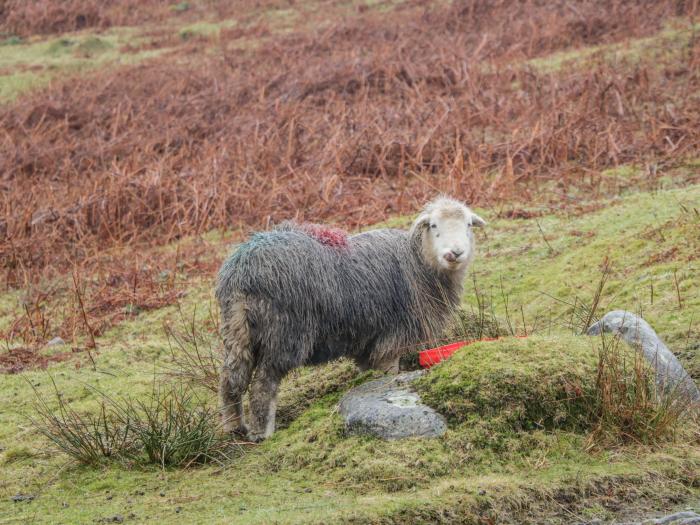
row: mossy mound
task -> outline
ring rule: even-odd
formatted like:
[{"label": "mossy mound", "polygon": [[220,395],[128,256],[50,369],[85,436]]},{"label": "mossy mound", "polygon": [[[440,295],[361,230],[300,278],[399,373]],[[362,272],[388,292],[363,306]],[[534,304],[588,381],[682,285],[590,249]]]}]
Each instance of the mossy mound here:
[{"label": "mossy mound", "polygon": [[417,386],[424,401],[446,416],[453,426],[469,422],[488,423],[492,430],[508,433],[523,431],[561,429],[575,431],[588,430],[595,410],[595,391],[598,341],[593,338],[560,335],[556,337],[507,338],[491,342],[477,342],[462,349],[418,381]]}]

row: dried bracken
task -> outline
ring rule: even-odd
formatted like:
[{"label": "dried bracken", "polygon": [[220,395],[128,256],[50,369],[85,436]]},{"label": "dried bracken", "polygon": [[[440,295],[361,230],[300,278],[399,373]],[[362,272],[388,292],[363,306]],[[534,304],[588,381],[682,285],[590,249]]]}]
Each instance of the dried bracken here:
[{"label": "dried bracken", "polygon": [[72,352],[64,352],[48,354],[34,349],[19,347],[10,349],[6,351],[0,351],[0,373],[15,374],[31,368],[38,368],[45,369],[49,363],[65,361],[71,358]]},{"label": "dried bracken", "polygon": [[[676,1],[480,2],[463,0],[447,5],[408,1],[394,8],[391,17],[369,8],[322,29],[311,29],[299,20],[297,29],[279,36],[254,18],[252,5],[240,7],[249,20],[221,32],[215,41],[176,48],[146,63],[101,71],[76,81],[67,79],[0,108],[0,266],[5,286],[39,290],[54,277],[75,272],[84,287],[85,316],[74,307],[46,330],[39,292],[28,293],[27,306],[7,333],[31,346],[57,334],[99,333],[131,312],[172,303],[181,291],[158,277],[168,266],[112,263],[104,250],[119,250],[123,261],[155,257],[153,247],[218,228],[248,232],[286,219],[363,226],[412,210],[440,190],[479,205],[529,199],[548,181],[548,199],[564,200],[570,187],[584,187],[594,195],[601,190],[599,171],[622,163],[653,164],[654,176],[697,152],[700,145],[700,86],[698,42],[689,28],[697,11],[697,3]],[[1,30],[27,34],[78,29],[62,22],[49,1],[17,2],[6,0],[0,3]],[[174,15],[168,2],[74,2],[97,13],[93,26],[136,23]],[[43,302],[75,297],[77,288],[67,283],[62,295],[47,293]],[[638,38],[650,36],[664,41],[650,52]],[[568,62],[577,46],[602,45]],[[213,259],[190,273],[212,273],[218,262]],[[225,16],[225,3],[212,2],[206,8]],[[270,0],[260,8],[288,5]],[[197,52],[197,46],[211,45],[210,53]]]},{"label": "dried bracken", "polygon": [[107,2],[100,0],[62,0],[58,2],[51,0],[0,0],[0,32],[24,36],[40,34],[54,34],[92,28],[102,29],[114,26],[136,25],[175,18],[189,20],[208,15],[222,15],[231,13],[231,3],[223,0],[209,0],[204,4],[197,2],[177,2],[173,0],[111,0]]},{"label": "dried bracken", "polygon": [[164,253],[153,250],[144,253],[128,252],[117,257],[105,257],[89,261],[80,272],[76,270],[70,279],[55,279],[30,286],[22,296],[22,307],[18,309],[15,317],[0,335],[6,340],[17,341],[35,347],[41,346],[54,337],[58,336],[66,340],[75,340],[75,335],[88,335],[87,347],[95,347],[94,339],[119,322],[133,318],[140,313],[177,303],[185,292],[187,282],[196,276],[213,273],[220,263],[219,258],[211,255],[211,246],[203,241],[184,243],[183,252]]},{"label": "dried bracken", "polygon": [[610,62],[592,57],[584,66],[550,71],[510,63],[593,41],[610,42],[659,30],[664,18],[684,11],[673,2],[615,2],[611,10],[592,0],[574,9],[563,3],[492,4],[461,2],[452,7],[398,10],[393,23],[371,12],[316,33],[298,32],[242,52],[222,36],[221,53],[184,62],[167,55],[148,64],[100,73],[78,84],[68,82],[0,109],[0,150],[1,198],[0,255],[8,283],[14,283],[22,270],[72,262],[106,246],[143,241],[162,243],[217,227],[259,227],[284,218],[348,221],[351,226],[371,223],[392,213],[405,212],[440,189],[474,202],[486,202],[528,192],[528,184],[551,178],[565,186],[589,180],[594,171],[622,163],[675,159],[697,150],[699,139],[697,40],[688,39],[673,57],[636,55]]}]

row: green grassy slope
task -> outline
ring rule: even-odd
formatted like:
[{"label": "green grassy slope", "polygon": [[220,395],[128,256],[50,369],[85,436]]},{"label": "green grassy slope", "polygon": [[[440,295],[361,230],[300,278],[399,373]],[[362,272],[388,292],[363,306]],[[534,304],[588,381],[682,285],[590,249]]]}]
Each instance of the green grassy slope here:
[{"label": "green grassy slope", "polygon": [[[565,522],[588,516],[604,516],[620,502],[643,500],[646,507],[667,506],[699,495],[700,450],[691,435],[682,434],[677,442],[653,449],[637,446],[599,451],[588,450],[584,407],[562,401],[561,388],[570,384],[589,392],[594,381],[598,339],[571,334],[569,306],[550,297],[572,302],[575,295],[587,301],[597,286],[602,258],[610,258],[612,271],[603,294],[601,311],[614,308],[640,309],[698,378],[700,351],[697,347],[700,299],[698,275],[700,186],[632,194],[601,203],[599,210],[573,216],[546,214],[536,219],[492,219],[480,240],[480,253],[473,266],[477,287],[504,320],[506,295],[514,329],[538,332],[527,340],[510,338],[471,346],[435,369],[421,384],[427,399],[449,416],[450,429],[442,439],[390,442],[344,434],[335,406],[342,392],[367,378],[346,362],[296,372],[284,383],[280,410],[283,427],[266,443],[235,452],[232,462],[184,471],[112,466],[82,468],[49,447],[26,420],[33,402],[33,385],[47,399],[52,395],[51,376],[63,396],[77,410],[94,410],[97,401],[92,385],[112,395],[147,395],[154,381],[172,381],[161,373],[171,360],[162,322],[180,318],[174,306],[141,314],[98,339],[97,371],[92,370],[85,356],[38,371],[0,377],[0,465],[0,523],[92,523],[120,516],[128,523],[177,520],[189,523],[290,523],[443,521],[477,523],[483,516],[519,523],[531,516],[548,515]],[[211,282],[195,282],[182,304],[186,319],[193,315],[206,334]],[[467,310],[476,304],[473,286],[468,283],[463,300]],[[36,496],[33,501],[12,503],[11,497],[20,493]],[[682,298],[678,306],[674,269]],[[655,292],[652,305],[649,289],[652,278]],[[551,248],[546,247],[538,222]]]},{"label": "green grassy slope", "polygon": [[[191,52],[178,53],[196,40],[200,53],[219,52],[224,48],[241,49],[257,46],[265,39],[287,32],[294,28],[317,28],[331,23],[338,16],[356,16],[358,7],[385,12],[401,4],[403,0],[332,2],[321,3],[315,0],[307,0],[287,9],[273,6],[245,6],[239,16],[227,18],[217,18],[210,15],[196,22],[183,23],[173,20],[130,27],[114,27],[107,30],[91,29],[65,34],[59,37],[34,36],[24,39],[14,35],[0,35],[0,104],[13,101],[18,97],[44,87],[52,81],[70,78],[77,82],[85,75],[97,70],[139,63],[166,53],[174,60],[184,61],[193,60]],[[234,28],[249,29],[264,25],[263,36],[244,36],[222,43],[219,37],[221,32]]]},{"label": "green grassy slope", "polygon": [[[676,353],[680,354],[696,378],[700,375],[700,352],[694,351],[700,338],[700,292],[700,185],[634,194],[606,202],[600,210],[582,215],[552,215],[524,220],[495,220],[482,244],[482,255],[475,265],[476,288],[490,299],[499,315],[506,316],[504,295],[507,299],[512,326],[519,332],[548,331],[571,326],[574,305],[590,305],[602,276],[605,259],[609,261],[610,272],[601,297],[598,315],[614,309],[626,309],[643,315]],[[469,305],[476,305],[474,285],[464,296]],[[582,321],[573,316],[574,331],[582,327]],[[521,307],[525,318],[523,326]]]}]

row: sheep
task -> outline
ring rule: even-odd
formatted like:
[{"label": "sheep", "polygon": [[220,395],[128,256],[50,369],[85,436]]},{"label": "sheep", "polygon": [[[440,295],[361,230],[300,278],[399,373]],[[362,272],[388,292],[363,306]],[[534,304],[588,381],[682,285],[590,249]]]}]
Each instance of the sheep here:
[{"label": "sheep", "polygon": [[[485,226],[485,221],[460,202],[446,197],[441,197],[426,205],[409,230],[377,229],[353,235],[320,225],[286,222],[269,231],[255,234],[235,250],[223,264],[218,275],[216,297],[220,307],[224,353],[220,379],[220,396],[223,424],[227,431],[258,442],[274,433],[278,384],[289,371],[299,366],[320,364],[344,356],[354,359],[361,369],[373,368],[393,372],[398,371],[399,356],[437,338],[461,299],[466,271],[474,256],[474,238],[472,227]],[[244,421],[242,398],[249,385],[250,429]]]}]

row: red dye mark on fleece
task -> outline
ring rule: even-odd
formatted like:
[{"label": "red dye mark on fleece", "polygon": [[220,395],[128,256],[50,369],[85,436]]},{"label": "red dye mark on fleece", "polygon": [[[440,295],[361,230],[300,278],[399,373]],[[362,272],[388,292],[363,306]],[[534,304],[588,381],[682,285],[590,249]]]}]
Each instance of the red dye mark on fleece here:
[{"label": "red dye mark on fleece", "polygon": [[348,244],[348,235],[345,231],[335,228],[328,227],[316,224],[306,223],[300,225],[301,232],[302,231],[315,239],[322,244],[334,248],[347,248]]}]

